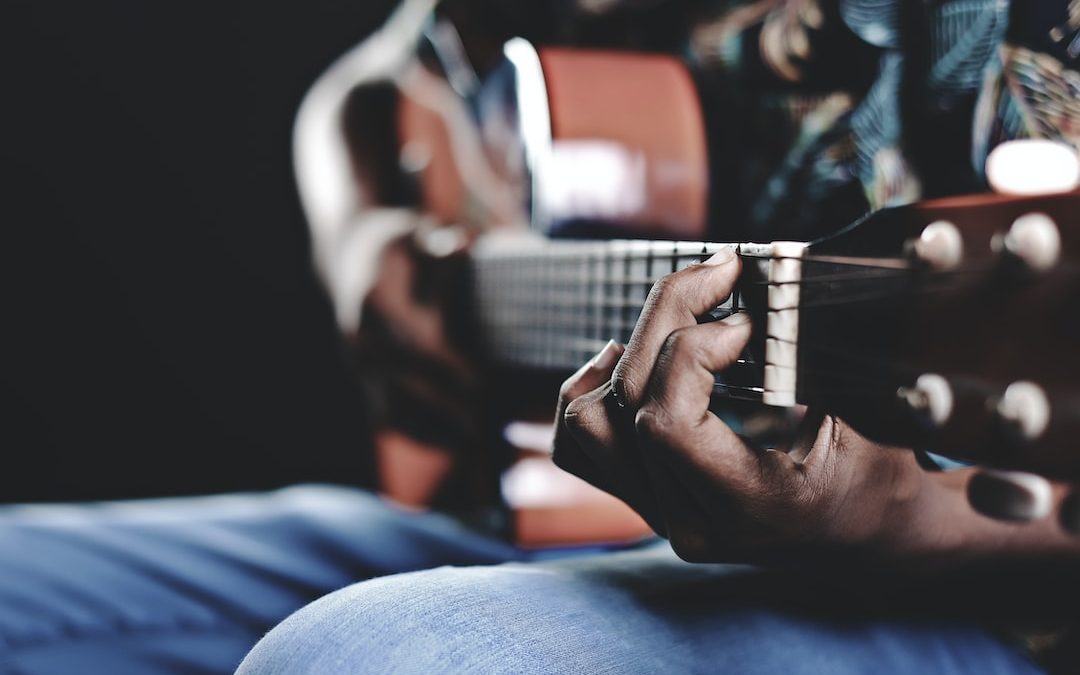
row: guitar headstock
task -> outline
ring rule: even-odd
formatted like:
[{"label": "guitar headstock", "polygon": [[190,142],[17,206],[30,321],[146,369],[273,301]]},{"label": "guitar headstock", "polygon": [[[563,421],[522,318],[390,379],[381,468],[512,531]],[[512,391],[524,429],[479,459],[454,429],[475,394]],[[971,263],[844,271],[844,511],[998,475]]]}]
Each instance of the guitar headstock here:
[{"label": "guitar headstock", "polygon": [[1030,197],[983,195],[936,200],[879,212],[833,236],[807,245],[800,258],[795,400],[828,407],[872,438],[1009,468],[1020,468],[1068,478],[1080,478],[1080,453],[1071,451],[1080,433],[1080,192]]}]

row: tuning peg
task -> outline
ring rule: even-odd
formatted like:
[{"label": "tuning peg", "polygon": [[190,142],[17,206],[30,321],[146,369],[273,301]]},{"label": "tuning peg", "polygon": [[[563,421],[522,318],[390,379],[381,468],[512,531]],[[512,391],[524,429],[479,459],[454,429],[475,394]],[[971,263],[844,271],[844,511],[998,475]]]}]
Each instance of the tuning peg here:
[{"label": "tuning peg", "polygon": [[1030,213],[1017,218],[1005,235],[1000,235],[993,240],[993,246],[996,251],[1007,253],[1020,262],[1028,269],[1034,272],[1043,272],[1049,270],[1058,262],[1061,252],[1061,239],[1057,225],[1053,219],[1042,213]]},{"label": "tuning peg", "polygon": [[939,271],[948,271],[957,267],[963,259],[963,238],[958,228],[952,222],[941,220],[927,225],[916,240],[912,244],[912,249],[916,257],[932,269]]},{"label": "tuning peg", "polygon": [[1011,429],[1015,430],[1021,439],[1029,442],[1038,439],[1050,424],[1051,410],[1048,397],[1041,387],[1031,382],[1019,381],[1009,385],[996,405],[996,412],[1000,419],[1007,423]]},{"label": "tuning peg", "polygon": [[1025,139],[1005,142],[997,146],[988,156],[985,167],[987,180],[996,193],[1010,195],[1034,195],[1058,193],[1075,189],[1080,183],[1080,161],[1075,148],[1066,144],[1044,139]]},{"label": "tuning peg", "polygon": [[1018,522],[1032,521],[1046,517],[1052,511],[1053,497],[1051,485],[1047,480],[1037,475],[1026,473],[983,469],[974,474],[968,483],[967,490],[968,501],[976,511],[994,519]]},{"label": "tuning peg", "polygon": [[924,374],[917,379],[914,387],[898,389],[898,396],[907,403],[913,410],[921,415],[934,427],[939,427],[946,423],[952,414],[954,403],[954,397],[951,387],[945,378],[936,374]]}]

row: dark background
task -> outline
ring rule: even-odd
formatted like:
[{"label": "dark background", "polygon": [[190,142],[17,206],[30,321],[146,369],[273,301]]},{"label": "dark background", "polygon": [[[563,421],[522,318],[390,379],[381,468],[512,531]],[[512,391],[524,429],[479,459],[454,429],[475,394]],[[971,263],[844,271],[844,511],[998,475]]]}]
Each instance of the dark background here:
[{"label": "dark background", "polygon": [[307,87],[328,64],[381,22],[393,3],[388,0],[308,0],[302,3],[190,2],[8,0],[0,20],[3,63],[2,219],[4,276],[0,501],[106,498],[264,488],[310,479],[365,484],[371,478],[362,400],[350,377],[329,308],[309,266],[309,245],[291,170],[292,118]]}]

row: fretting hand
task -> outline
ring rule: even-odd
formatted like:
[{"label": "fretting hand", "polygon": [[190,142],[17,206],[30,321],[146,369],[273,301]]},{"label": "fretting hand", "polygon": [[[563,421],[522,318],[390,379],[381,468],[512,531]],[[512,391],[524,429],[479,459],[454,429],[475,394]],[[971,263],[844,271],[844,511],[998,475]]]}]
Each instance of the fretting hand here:
[{"label": "fretting hand", "polygon": [[721,303],[729,294],[741,268],[738,258],[725,250],[703,263],[665,277],[653,288],[637,328],[625,349],[613,342],[564,384],[560,396],[555,452],[555,463],[630,503],[688,561],[776,562],[795,552],[801,565],[823,556],[826,560],[859,560],[866,556],[902,561],[922,559],[935,566],[949,559],[964,560],[981,553],[999,554],[1014,550],[1021,556],[1064,550],[1076,553],[1076,544],[1044,525],[1002,525],[979,516],[968,505],[963,491],[967,473],[933,474],[920,469],[911,451],[871,443],[835,417],[807,414],[803,433],[785,450],[757,451],[708,410],[715,374],[734,363],[750,337],[751,326],[743,315],[699,326],[695,318]]}]

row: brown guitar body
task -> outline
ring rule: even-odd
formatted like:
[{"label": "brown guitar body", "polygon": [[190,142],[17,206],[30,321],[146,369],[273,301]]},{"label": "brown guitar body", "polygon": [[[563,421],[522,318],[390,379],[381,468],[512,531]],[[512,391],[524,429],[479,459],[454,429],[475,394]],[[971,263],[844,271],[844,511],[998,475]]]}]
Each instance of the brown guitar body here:
[{"label": "brown guitar body", "polygon": [[[617,217],[600,216],[613,236],[653,236],[699,240],[704,238],[708,205],[708,174],[704,122],[690,73],[675,59],[667,56],[554,48],[538,50],[539,77],[517,82],[518,87],[539,87],[550,112],[549,143],[557,150],[613,148],[634,165],[638,201],[620,209]],[[499,369],[490,375],[493,390],[523,392],[509,407],[502,401],[492,403],[500,412],[519,460],[501,477],[489,476],[488,480],[501,480],[514,540],[525,548],[634,541],[652,533],[642,520],[623,503],[555,467],[549,459],[550,445],[536,429],[551,429],[552,406],[559,382],[567,373],[537,373]],[[408,78],[414,88],[401,88],[396,118],[403,163],[415,175],[424,211],[445,226],[467,225],[479,229],[530,229],[530,213],[508,211],[495,192],[525,195],[520,203],[540,199],[530,193],[536,184],[534,171],[552,171],[552,167],[530,167],[527,172],[484,142],[484,121],[478,130],[463,129],[464,104],[448,95],[449,87],[428,73]],[[403,504],[420,508],[426,506],[455,468],[447,454],[392,430],[384,430],[377,439],[383,493]],[[611,200],[607,195],[589,195],[590,185],[575,185],[577,199]],[[514,430],[533,429],[533,434],[514,434]]]}]

